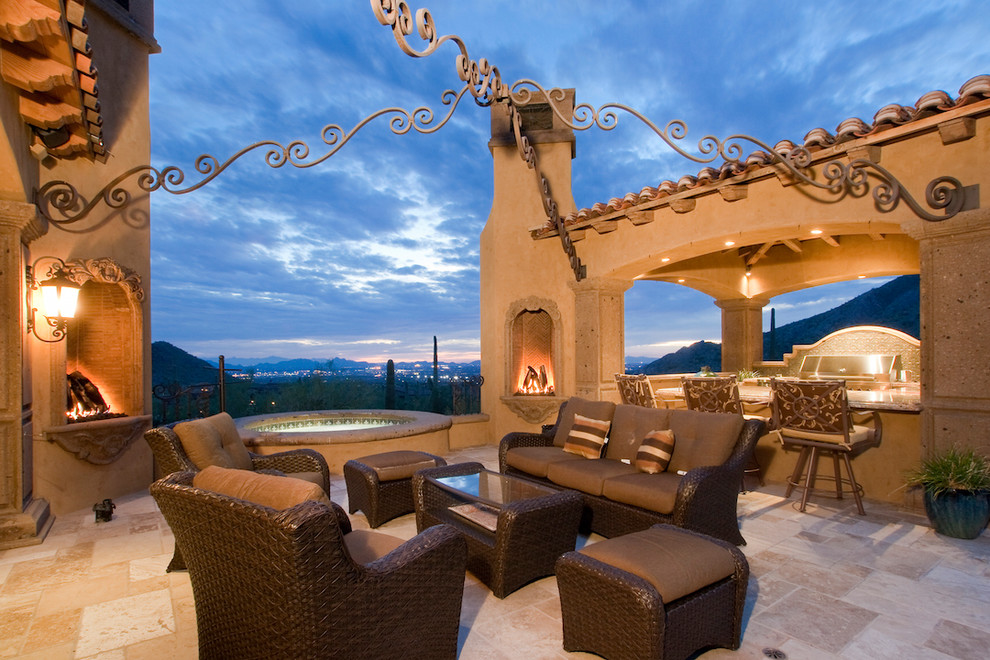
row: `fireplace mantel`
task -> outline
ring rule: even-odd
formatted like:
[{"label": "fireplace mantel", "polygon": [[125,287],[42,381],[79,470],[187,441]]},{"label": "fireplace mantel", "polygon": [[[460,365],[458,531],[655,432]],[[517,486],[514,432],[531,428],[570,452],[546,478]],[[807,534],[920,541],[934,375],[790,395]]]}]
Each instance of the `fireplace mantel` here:
[{"label": "fireplace mantel", "polygon": [[514,413],[528,423],[537,424],[546,420],[549,415],[558,409],[565,399],[557,396],[529,395],[507,395],[501,397],[501,401]]},{"label": "fireplace mantel", "polygon": [[138,438],[151,426],[151,415],[109,418],[101,420],[78,422],[49,428],[44,431],[47,440],[56,444],[81,460],[97,465],[105,465],[113,462]]}]

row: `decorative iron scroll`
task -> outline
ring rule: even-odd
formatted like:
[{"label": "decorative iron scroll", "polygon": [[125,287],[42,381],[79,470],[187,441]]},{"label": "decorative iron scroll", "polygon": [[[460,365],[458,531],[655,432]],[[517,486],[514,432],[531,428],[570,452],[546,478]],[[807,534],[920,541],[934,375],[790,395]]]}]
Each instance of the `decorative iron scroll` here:
[{"label": "decorative iron scroll", "polygon": [[149,193],[160,189],[176,195],[190,193],[206,185],[247,154],[267,148],[265,163],[272,168],[280,168],[287,164],[300,169],[308,168],[321,164],[337,153],[364,126],[381,117],[391,116],[389,123],[390,130],[399,136],[414,130],[425,135],[436,132],[448,122],[469,87],[465,85],[460,91],[446,90],[441,97],[441,103],[450,107],[438,121],[431,108],[423,106],[410,110],[394,107],[379,110],[367,116],[346,132],[339,124],[327,124],[321,132],[322,141],[328,149],[320,155],[310,159],[311,148],[305,141],[297,140],[284,144],[271,140],[259,141],[241,149],[223,162],[211,154],[202,154],[194,163],[195,171],[203,176],[198,181],[185,185],[186,173],[178,166],[169,166],[160,170],[150,165],[137,166],[120,174],[89,200],[85,200],[72,185],[65,181],[51,181],[36,191],[35,200],[39,213],[50,222],[59,225],[68,225],[84,219],[97,205],[102,204],[115,209],[126,207],[131,202],[132,192],[123,184],[136,177],[136,188]]},{"label": "decorative iron scroll", "polygon": [[[595,108],[589,104],[577,104],[570,118],[562,114],[554,102],[565,98],[559,88],[547,90],[534,81],[524,78],[509,86],[502,81],[499,70],[484,58],[472,60],[462,39],[455,35],[439,35],[429,9],[421,8],[413,15],[406,0],[369,0],[379,23],[390,28],[401,51],[416,58],[431,56],[443,43],[452,42],[460,50],[454,61],[458,77],[465,84],[458,92],[448,89],[441,96],[442,104],[450,107],[438,121],[431,108],[423,106],[410,110],[392,106],[372,113],[346,131],[338,124],[326,124],[320,135],[326,151],[311,158],[311,146],[300,139],[285,144],[271,140],[257,142],[241,149],[223,162],[207,153],[197,157],[193,168],[202,178],[185,186],[186,172],[174,165],[160,170],[147,164],[123,172],[89,200],[84,199],[72,185],[64,181],[51,181],[36,191],[35,203],[40,215],[58,226],[82,221],[99,203],[118,210],[130,204],[132,192],[123,184],[136,177],[136,188],[149,193],[161,189],[173,194],[185,194],[200,189],[246,154],[265,149],[265,163],[274,169],[289,165],[299,168],[316,167],[337,153],[358,131],[377,118],[390,116],[389,127],[398,136],[413,130],[426,135],[437,131],[449,121],[466,92],[470,92],[478,106],[487,107],[498,103],[506,106],[520,156],[534,172],[547,218],[556,229],[577,281],[586,277],[586,268],[578,257],[531,142],[523,132],[519,107],[530,102],[534,94],[546,99],[555,115],[573,130],[613,130],[618,124],[618,113],[626,113],[641,121],[675,152],[696,163],[710,163],[722,157],[728,164],[744,165],[742,143],[750,143],[762,149],[775,163],[779,163],[798,181],[833,195],[864,196],[870,189],[870,178],[878,180],[871,192],[880,212],[890,212],[903,200],[916,215],[933,223],[951,218],[962,209],[965,199],[962,183],[949,175],[934,179],[925,190],[926,207],[943,212],[940,216],[930,212],[908,193],[894,175],[869,159],[857,158],[846,164],[836,158],[822,165],[824,182],[811,177],[812,153],[801,145],[782,153],[751,136],[739,134],[722,139],[712,135],[703,136],[697,143],[698,156],[681,147],[688,134],[687,123],[676,118],[661,128],[632,107],[612,102]],[[407,38],[415,31],[425,45],[418,50]]]}]

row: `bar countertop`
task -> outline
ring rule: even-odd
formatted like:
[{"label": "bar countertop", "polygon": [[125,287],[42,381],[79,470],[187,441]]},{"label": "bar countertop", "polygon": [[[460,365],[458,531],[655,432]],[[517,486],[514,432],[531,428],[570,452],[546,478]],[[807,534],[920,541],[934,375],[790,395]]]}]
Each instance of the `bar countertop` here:
[{"label": "bar countertop", "polygon": [[[904,413],[920,413],[922,409],[920,401],[920,390],[915,387],[903,387],[895,386],[885,390],[848,390],[849,407],[854,410],[886,411]],[[769,403],[769,387],[759,385],[741,384],[739,388],[740,400],[749,403]],[[657,392],[667,396],[663,398],[681,397],[683,394],[680,388],[663,388]]]}]

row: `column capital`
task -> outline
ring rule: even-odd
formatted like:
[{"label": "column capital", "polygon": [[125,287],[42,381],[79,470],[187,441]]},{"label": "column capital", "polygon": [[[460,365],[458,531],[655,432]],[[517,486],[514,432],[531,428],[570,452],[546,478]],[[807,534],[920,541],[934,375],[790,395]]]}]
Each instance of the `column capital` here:
[{"label": "column capital", "polygon": [[626,280],[602,277],[593,277],[591,278],[586,278],[580,281],[569,280],[568,285],[575,294],[592,293],[592,292],[616,295],[621,294],[633,286],[632,280]]},{"label": "column capital", "polygon": [[944,237],[958,240],[962,236],[975,233],[990,233],[990,208],[981,208],[962,212],[946,220],[938,222],[927,221],[917,217],[913,217],[901,223],[902,229],[912,238],[919,241]]},{"label": "column capital", "polygon": [[741,310],[749,310],[756,309],[760,310],[771,302],[767,298],[735,298],[733,299],[723,299],[714,301],[716,306],[724,310],[732,311]]},{"label": "column capital", "polygon": [[48,221],[38,214],[35,205],[31,204],[0,199],[0,231],[20,232],[21,240],[24,244],[28,244],[46,234],[48,230]]}]

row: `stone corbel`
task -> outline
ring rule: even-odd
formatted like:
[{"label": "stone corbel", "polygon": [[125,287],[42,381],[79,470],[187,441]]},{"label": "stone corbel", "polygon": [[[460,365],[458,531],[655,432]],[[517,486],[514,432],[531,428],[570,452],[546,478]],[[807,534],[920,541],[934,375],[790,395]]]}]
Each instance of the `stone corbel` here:
[{"label": "stone corbel", "polygon": [[79,422],[50,428],[45,431],[45,438],[80,459],[95,465],[105,465],[116,461],[132,443],[151,427],[151,415],[121,417],[85,422]]},{"label": "stone corbel", "polygon": [[515,414],[527,422],[533,424],[539,424],[548,418],[551,413],[555,412],[563,401],[561,397],[551,396],[539,396],[527,395],[523,396],[509,395],[501,397],[501,401]]}]

